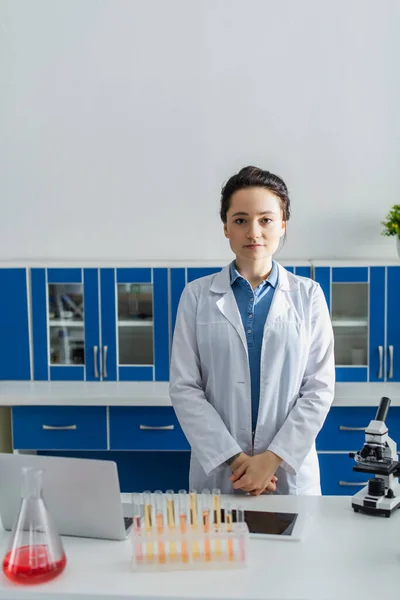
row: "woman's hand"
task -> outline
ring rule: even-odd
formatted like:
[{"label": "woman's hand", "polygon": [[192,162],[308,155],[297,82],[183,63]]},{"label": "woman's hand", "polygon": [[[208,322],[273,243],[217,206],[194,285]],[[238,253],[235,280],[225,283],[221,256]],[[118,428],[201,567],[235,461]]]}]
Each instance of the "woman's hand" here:
[{"label": "woman's hand", "polygon": [[[231,477],[234,489],[241,489],[246,492],[250,492],[254,495],[258,495],[270,488],[277,485],[272,480],[276,470],[283,460],[271,451],[268,451],[252,457],[244,454],[239,456],[232,465],[233,473]],[[269,491],[275,491],[273,488]]]}]

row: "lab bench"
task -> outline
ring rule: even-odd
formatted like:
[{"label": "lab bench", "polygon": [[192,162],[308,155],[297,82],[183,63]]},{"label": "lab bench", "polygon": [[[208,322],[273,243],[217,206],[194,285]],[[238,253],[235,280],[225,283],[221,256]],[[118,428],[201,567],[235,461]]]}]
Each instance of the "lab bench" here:
[{"label": "lab bench", "polygon": [[[134,573],[131,568],[132,549],[129,541],[98,540],[64,536],[62,540],[67,558],[66,569],[59,578],[40,586],[17,586],[10,583],[4,577],[0,577],[0,597],[4,600],[38,600],[55,599],[96,600],[100,597],[104,600],[149,600],[226,600],[274,600],[278,598],[288,600],[363,600],[367,598],[398,598],[399,544],[398,530],[400,515],[399,510],[388,519],[353,513],[350,497],[282,496],[261,496],[257,498],[242,498],[241,507],[251,510],[258,510],[306,513],[307,521],[303,539],[299,541],[280,541],[250,539],[248,547],[248,563],[245,569],[220,570],[182,571],[163,573]],[[0,529],[0,552],[3,557],[9,533]]]}]

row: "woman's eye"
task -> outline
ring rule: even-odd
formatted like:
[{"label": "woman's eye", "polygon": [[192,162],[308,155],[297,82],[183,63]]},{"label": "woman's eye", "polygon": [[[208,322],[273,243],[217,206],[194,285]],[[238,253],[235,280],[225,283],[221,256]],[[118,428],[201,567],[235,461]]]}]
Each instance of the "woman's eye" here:
[{"label": "woman's eye", "polygon": [[265,223],[273,222],[272,221],[272,220],[268,218],[265,218],[261,220]]},{"label": "woman's eye", "polygon": [[235,220],[235,223],[240,225],[241,224],[245,222],[245,220],[240,218],[239,218]]}]

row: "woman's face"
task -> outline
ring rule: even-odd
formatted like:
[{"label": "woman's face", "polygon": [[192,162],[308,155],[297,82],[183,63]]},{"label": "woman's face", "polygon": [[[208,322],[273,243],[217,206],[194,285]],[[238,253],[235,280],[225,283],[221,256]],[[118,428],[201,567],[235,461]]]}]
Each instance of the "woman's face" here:
[{"label": "woman's face", "polygon": [[261,187],[255,187],[239,190],[232,195],[229,209],[227,213],[227,221],[224,225],[224,232],[230,243],[231,248],[237,258],[248,261],[254,261],[269,258],[277,251],[280,239],[285,231],[285,223],[282,219],[282,211],[279,197],[269,190]]}]

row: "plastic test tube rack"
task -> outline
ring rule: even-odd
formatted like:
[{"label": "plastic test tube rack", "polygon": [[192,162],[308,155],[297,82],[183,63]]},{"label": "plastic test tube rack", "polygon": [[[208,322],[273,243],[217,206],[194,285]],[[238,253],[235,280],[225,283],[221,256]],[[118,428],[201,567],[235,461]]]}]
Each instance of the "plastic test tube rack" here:
[{"label": "plastic test tube rack", "polygon": [[244,520],[243,510],[236,510],[237,522],[232,523],[232,510],[229,504],[225,504],[224,520],[221,519],[221,499],[219,490],[205,490],[198,494],[193,490],[188,494],[185,490],[181,490],[178,495],[168,490],[165,495],[159,491],[153,493],[133,494],[133,524],[131,532],[131,539],[133,551],[132,566],[135,571],[158,571],[204,569],[224,569],[245,567],[246,563],[246,553],[248,538],[248,528]]}]

